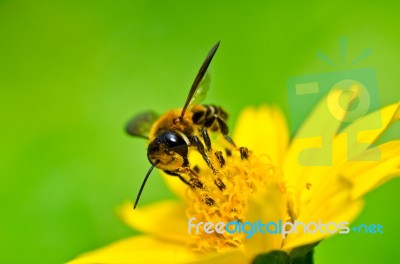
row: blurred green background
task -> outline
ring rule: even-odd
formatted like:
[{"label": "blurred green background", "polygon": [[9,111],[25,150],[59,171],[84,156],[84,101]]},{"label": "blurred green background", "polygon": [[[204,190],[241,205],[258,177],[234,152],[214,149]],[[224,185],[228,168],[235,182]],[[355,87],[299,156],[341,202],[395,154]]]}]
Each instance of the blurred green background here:
[{"label": "blurred green background", "polygon": [[[366,1],[350,4],[346,1],[323,3],[313,1],[300,3],[255,1],[242,2],[224,1],[15,1],[0,0],[0,58],[1,172],[0,263],[62,263],[82,253],[136,233],[123,224],[114,213],[116,206],[127,199],[134,199],[143,177],[149,167],[146,155],[146,141],[127,137],[122,130],[126,122],[136,112],[152,109],[161,113],[168,109],[181,107],[198,68],[212,44],[221,39],[221,46],[212,64],[212,87],[205,102],[221,105],[231,113],[231,127],[243,106],[269,103],[279,105],[288,114],[286,80],[292,76],[348,69],[348,64],[335,68],[316,58],[317,49],[323,51],[335,61],[340,62],[338,39],[344,36],[348,41],[347,59],[353,60],[366,49],[371,47],[373,54],[355,66],[376,68],[381,106],[400,100],[400,64],[400,8],[381,0],[378,5]],[[381,223],[385,234],[336,236],[320,244],[316,251],[316,263],[392,263],[400,259],[398,249],[399,192],[400,180],[396,179],[366,196],[367,206],[356,223]],[[154,172],[142,197],[141,205],[171,196],[158,175]],[[395,125],[384,139],[399,135],[400,127]]]}]

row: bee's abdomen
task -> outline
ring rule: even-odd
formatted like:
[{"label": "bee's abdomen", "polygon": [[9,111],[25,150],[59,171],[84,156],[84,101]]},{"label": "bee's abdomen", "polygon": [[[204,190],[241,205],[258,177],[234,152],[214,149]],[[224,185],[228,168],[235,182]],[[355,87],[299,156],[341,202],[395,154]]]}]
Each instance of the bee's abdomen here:
[{"label": "bee's abdomen", "polygon": [[226,120],[228,116],[226,112],[220,107],[213,105],[203,105],[202,109],[197,109],[193,112],[192,121],[196,124],[202,126],[206,124],[208,120],[213,119],[216,115],[220,118],[225,121]]}]

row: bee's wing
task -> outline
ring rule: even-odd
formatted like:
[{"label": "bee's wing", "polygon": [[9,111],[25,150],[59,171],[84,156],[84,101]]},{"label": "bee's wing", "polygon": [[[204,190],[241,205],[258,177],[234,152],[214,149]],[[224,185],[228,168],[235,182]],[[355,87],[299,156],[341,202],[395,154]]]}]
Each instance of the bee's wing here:
[{"label": "bee's wing", "polygon": [[140,113],[133,117],[127,124],[125,129],[127,133],[133,136],[140,137],[148,139],[149,137],[149,133],[152,126],[159,116],[155,113],[151,111],[147,111],[147,112]]},{"label": "bee's wing", "polygon": [[203,78],[193,96],[190,101],[190,102],[188,106],[189,109],[194,106],[198,104],[203,101],[206,97],[208,91],[210,87],[211,78],[209,73],[207,72]]},{"label": "bee's wing", "polygon": [[204,82],[204,88],[200,90],[198,95],[203,94],[203,96],[197,96],[200,99],[204,99],[206,93],[209,87],[209,77],[205,78],[206,73],[211,61],[215,54],[220,44],[219,40],[211,49],[208,54],[205,60],[199,70],[198,74],[197,74],[193,83],[190,90],[184,106],[183,106],[180,118],[181,119],[183,118],[186,111],[189,105],[190,104],[195,105],[193,104],[199,100],[194,99],[195,102],[192,102],[193,97],[196,97],[195,95],[198,91],[202,82]]}]

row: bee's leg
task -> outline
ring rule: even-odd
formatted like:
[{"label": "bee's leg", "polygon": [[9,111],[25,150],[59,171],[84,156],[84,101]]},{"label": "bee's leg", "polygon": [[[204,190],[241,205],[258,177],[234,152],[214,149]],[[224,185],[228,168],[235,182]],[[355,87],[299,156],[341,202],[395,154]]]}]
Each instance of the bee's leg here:
[{"label": "bee's leg", "polygon": [[169,175],[173,176],[177,176],[182,182],[191,187],[191,184],[181,175],[176,172],[164,170],[164,172],[168,174]]},{"label": "bee's leg", "polygon": [[191,187],[191,185],[185,178],[180,175],[177,175],[177,176],[182,182]]},{"label": "bee's leg", "polygon": [[204,187],[203,183],[196,177],[192,177],[189,182],[190,182],[190,187],[193,189],[203,189]]},{"label": "bee's leg", "polygon": [[232,139],[232,137],[231,139],[228,135],[224,135],[224,138],[231,144],[235,147],[236,147],[236,145]]},{"label": "bee's leg", "polygon": [[214,174],[218,173],[217,172],[217,171],[213,166],[208,156],[206,155],[204,147],[202,143],[197,136],[193,136],[191,139],[191,142],[198,150],[207,164],[213,171]]},{"label": "bee's leg", "polygon": [[213,148],[211,146],[211,142],[207,129],[205,128],[203,128],[202,133],[202,137],[203,135],[204,142],[206,146],[208,151],[209,151]]},{"label": "bee's leg", "polygon": [[207,120],[205,120],[204,126],[205,128],[209,128],[212,127],[216,120],[218,123],[218,125],[221,132],[226,140],[235,147],[237,147],[236,146],[232,139],[228,136],[229,130],[229,129],[226,123],[221,117],[217,115],[212,115],[214,116],[210,116]]},{"label": "bee's leg", "polygon": [[[199,180],[199,176],[195,170],[196,166],[192,169],[189,167],[185,167],[184,170],[186,174],[190,175],[189,186],[193,189],[203,189],[204,187],[203,183]],[[198,168],[197,169],[198,171]]]}]

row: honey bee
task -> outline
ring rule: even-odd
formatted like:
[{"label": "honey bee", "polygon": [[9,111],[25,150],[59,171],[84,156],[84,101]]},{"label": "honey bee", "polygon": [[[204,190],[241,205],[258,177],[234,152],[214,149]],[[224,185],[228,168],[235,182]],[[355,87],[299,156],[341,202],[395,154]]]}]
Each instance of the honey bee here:
[{"label": "honey bee", "polygon": [[[228,135],[229,131],[226,121],[228,114],[220,107],[212,105],[200,105],[199,103],[204,99],[209,87],[210,78],[206,72],[220,44],[219,40],[210,50],[197,75],[191,87],[185,103],[182,109],[170,111],[160,117],[152,112],[145,112],[137,115],[127,124],[126,129],[127,133],[133,136],[147,138],[150,142],[147,149],[147,155],[150,162],[151,166],[143,181],[134,204],[134,210],[137,205],[146,182],[154,167],[161,169],[166,173],[172,176],[176,176],[186,184],[193,188],[202,188],[202,183],[196,180],[196,168],[192,168],[188,158],[188,152],[192,149],[200,153],[204,161],[213,174],[217,174],[217,170],[211,160],[210,154],[213,148],[210,136],[210,132],[220,133],[231,146],[236,147],[233,141]],[[216,151],[213,153],[222,167],[225,161],[220,151]]]}]

